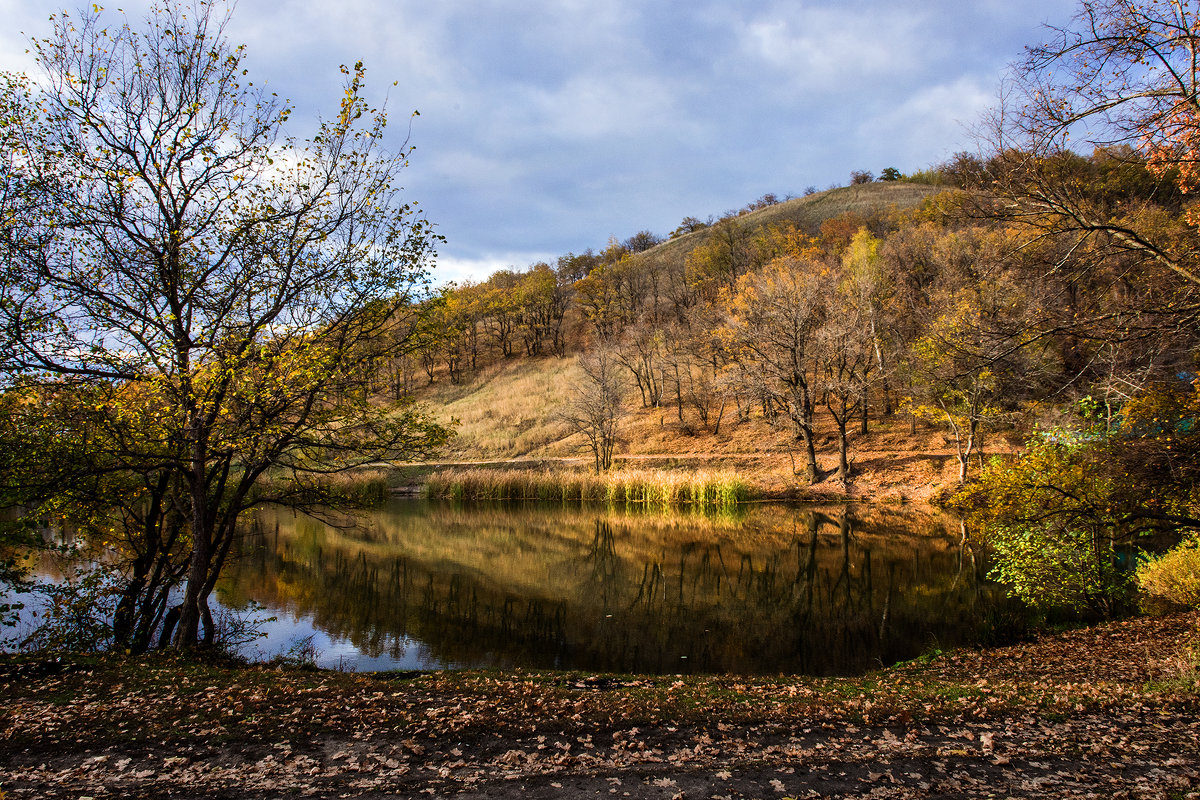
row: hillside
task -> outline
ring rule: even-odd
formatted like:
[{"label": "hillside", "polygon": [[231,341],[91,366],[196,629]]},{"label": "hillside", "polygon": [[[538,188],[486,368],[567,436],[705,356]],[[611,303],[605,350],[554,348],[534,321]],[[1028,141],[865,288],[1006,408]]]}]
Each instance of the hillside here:
[{"label": "hillside", "polygon": [[[730,405],[715,433],[680,426],[674,407],[641,409],[637,391],[627,384],[625,398],[627,415],[622,419],[615,467],[696,470],[733,469],[773,496],[816,499],[848,495],[859,499],[892,502],[920,502],[955,484],[957,466],[952,443],[943,432],[921,421],[912,433],[910,417],[899,413],[880,419],[873,416],[868,434],[852,436],[851,455],[855,473],[847,488],[829,478],[813,487],[804,487],[792,472],[799,462],[794,434],[783,421],[773,427],[757,415],[739,423]],[[457,434],[442,463],[459,465],[489,463],[499,466],[590,468],[591,454],[582,435],[572,435],[558,417],[581,374],[575,357],[519,359],[492,365],[465,384],[434,383],[418,395],[442,422],[457,420]],[[818,414],[818,457],[823,469],[832,471],[836,465],[836,437],[826,414]],[[1011,452],[1013,445],[1000,437],[988,442],[988,452]]]},{"label": "hillside", "polygon": [[[802,491],[794,473],[795,434],[783,420],[772,426],[757,413],[739,421],[733,404],[713,408],[707,429],[689,416],[683,419],[675,405],[644,408],[630,372],[622,367],[626,416],[621,422],[616,464],[618,468],[734,469],[774,496],[824,497],[849,492],[857,497],[901,501],[924,499],[955,481],[953,450],[941,432],[921,423],[913,434],[908,416],[873,417],[868,434],[855,436],[851,448],[857,474],[848,488],[829,480]],[[515,357],[493,361],[453,382],[443,370],[432,383],[418,389],[415,397],[444,422],[456,421],[458,435],[444,456],[446,463],[552,464],[583,469],[590,463],[590,452],[582,435],[573,435],[560,420],[561,412],[583,375],[572,352],[565,357]],[[788,221],[814,234],[826,220],[851,212],[866,219],[914,208],[939,190],[925,185],[882,182],[830,190],[743,214],[738,221],[751,229]],[[700,230],[663,243],[643,254],[656,262],[682,265],[690,251],[704,242],[711,231]],[[818,414],[818,450],[822,468],[832,470],[836,461],[835,432],[824,414]]]},{"label": "hillside", "polygon": [[[918,207],[928,198],[944,188],[921,184],[894,181],[873,183],[836,188],[789,200],[744,214],[738,218],[741,223],[753,229],[772,224],[792,223],[805,233],[816,234],[825,221],[849,213],[865,217],[887,214],[894,210],[903,211]],[[672,238],[647,252],[670,261],[682,262],[688,253],[706,240],[710,234],[709,230],[704,229]]]}]

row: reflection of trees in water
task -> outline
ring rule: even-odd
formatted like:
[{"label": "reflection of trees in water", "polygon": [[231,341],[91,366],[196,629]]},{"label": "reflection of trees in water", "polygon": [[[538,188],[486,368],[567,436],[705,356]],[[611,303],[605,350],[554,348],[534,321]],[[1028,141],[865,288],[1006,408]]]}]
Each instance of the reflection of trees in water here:
[{"label": "reflection of trees in water", "polygon": [[[297,522],[289,533],[286,520],[240,568],[234,582],[243,593],[270,605],[282,603],[315,616],[318,627],[349,639],[367,654],[401,656],[406,636],[425,642],[434,658],[455,663],[573,667],[625,671],[708,671],[846,673],[914,656],[931,643],[953,644],[971,637],[992,594],[954,537],[893,535],[843,509],[833,513],[777,507],[744,530],[675,527],[669,535],[647,536],[636,517],[585,513],[556,517],[553,552],[537,554],[519,532],[519,513],[482,523],[473,534],[460,526],[446,550],[422,549],[416,555],[374,528],[358,538]],[[545,580],[513,587],[524,564],[535,564]],[[473,561],[462,553],[472,546],[480,549]],[[759,536],[753,525],[771,529]]]}]

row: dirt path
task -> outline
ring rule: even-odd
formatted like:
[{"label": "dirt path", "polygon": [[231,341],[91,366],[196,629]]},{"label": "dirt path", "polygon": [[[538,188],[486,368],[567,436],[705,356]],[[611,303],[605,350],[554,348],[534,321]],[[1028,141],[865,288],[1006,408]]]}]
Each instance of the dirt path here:
[{"label": "dirt path", "polygon": [[717,730],[693,725],[666,729],[592,728],[517,736],[426,735],[415,739],[378,735],[319,737],[302,743],[171,746],[134,750],[118,747],[18,760],[5,783],[9,797],[273,797],[286,796],[382,798],[388,797],[543,798],[584,795],[648,798],[870,797],[881,798],[964,797],[1111,797],[1180,798],[1200,787],[1200,725],[1192,714],[1162,711],[1149,714],[1078,714],[1057,722],[1030,718],[918,726],[866,726],[850,723],[801,728],[784,725]]},{"label": "dirt path", "polygon": [[1194,614],[1132,621],[1053,636],[1010,648],[953,654],[856,679],[609,676],[488,672],[360,675],[205,664],[163,657],[128,661],[1,662],[0,789],[5,797],[121,798],[416,797],[537,798],[586,796],[650,798],[921,797],[1186,798],[1200,796],[1200,685],[1186,649],[1195,643],[1199,616]]}]

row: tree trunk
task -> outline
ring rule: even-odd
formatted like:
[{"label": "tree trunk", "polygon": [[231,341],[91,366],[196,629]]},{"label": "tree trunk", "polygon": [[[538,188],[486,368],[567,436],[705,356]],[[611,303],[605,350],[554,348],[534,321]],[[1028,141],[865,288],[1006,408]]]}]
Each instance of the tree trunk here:
[{"label": "tree trunk", "polygon": [[836,421],[838,430],[839,446],[839,462],[837,476],[838,480],[844,483],[849,480],[850,469],[848,455],[848,447],[847,420],[841,419]]},{"label": "tree trunk", "polygon": [[869,391],[865,386],[862,391],[861,404],[860,434],[865,435],[869,432],[869,412],[868,401]]},{"label": "tree trunk", "polygon": [[189,478],[192,510],[191,517],[192,546],[184,598],[181,608],[179,624],[172,645],[178,649],[194,648],[198,642],[200,625],[205,608],[203,589],[208,579],[211,560],[212,534],[207,506],[207,487],[205,479],[207,463],[207,450],[203,432],[203,422],[200,410],[192,410],[193,419],[189,425],[193,437]]},{"label": "tree trunk", "polygon": [[819,476],[819,469],[817,464],[814,438],[811,429],[800,428],[800,436],[804,448],[805,466],[805,478],[810,485],[817,484]]}]

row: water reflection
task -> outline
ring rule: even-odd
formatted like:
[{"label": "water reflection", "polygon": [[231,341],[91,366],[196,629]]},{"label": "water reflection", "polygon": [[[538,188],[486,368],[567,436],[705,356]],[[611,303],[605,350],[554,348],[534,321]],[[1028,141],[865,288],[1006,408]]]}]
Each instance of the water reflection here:
[{"label": "water reflection", "polygon": [[384,509],[334,524],[272,508],[258,514],[243,558],[225,575],[222,598],[235,604],[250,600],[306,618],[333,638],[348,640],[370,665],[419,663],[461,666],[523,666],[662,673],[691,672],[850,674],[917,655],[933,642],[945,647],[974,639],[998,598],[957,529],[936,519],[862,510],[757,506],[735,518],[659,516],[623,511],[533,508],[459,508],[399,500]]}]

